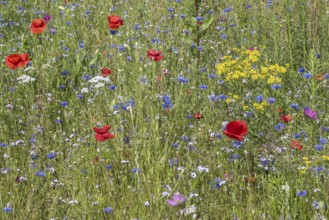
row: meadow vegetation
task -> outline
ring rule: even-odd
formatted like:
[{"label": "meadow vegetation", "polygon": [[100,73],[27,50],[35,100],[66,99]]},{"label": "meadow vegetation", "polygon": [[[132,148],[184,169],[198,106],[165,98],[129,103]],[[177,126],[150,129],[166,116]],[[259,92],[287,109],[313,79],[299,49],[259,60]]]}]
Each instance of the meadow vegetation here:
[{"label": "meadow vegetation", "polygon": [[41,1],[7,0],[0,2],[0,131],[0,219],[68,219],[324,219],[328,218],[329,166],[329,107],[328,103],[329,55],[329,2],[325,0],[106,0],[47,0]]}]

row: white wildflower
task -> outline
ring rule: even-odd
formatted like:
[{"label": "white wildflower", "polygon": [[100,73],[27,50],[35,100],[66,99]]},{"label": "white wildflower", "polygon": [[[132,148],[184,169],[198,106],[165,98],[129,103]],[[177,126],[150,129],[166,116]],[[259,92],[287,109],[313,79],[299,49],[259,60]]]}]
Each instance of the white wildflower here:
[{"label": "white wildflower", "polygon": [[23,75],[18,78],[17,79],[18,83],[21,84],[35,81],[35,78],[33,78],[27,75]]}]

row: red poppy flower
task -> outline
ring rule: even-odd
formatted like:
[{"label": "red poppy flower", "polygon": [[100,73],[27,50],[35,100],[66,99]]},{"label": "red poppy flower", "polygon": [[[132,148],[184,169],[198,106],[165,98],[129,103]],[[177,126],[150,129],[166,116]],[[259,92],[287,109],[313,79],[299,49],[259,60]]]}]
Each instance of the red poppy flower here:
[{"label": "red poppy flower", "polygon": [[243,136],[247,134],[248,132],[248,128],[246,122],[245,122],[241,120],[236,120],[228,123],[224,131],[224,134],[231,138],[238,140],[243,140]]},{"label": "red poppy flower", "polygon": [[293,140],[291,140],[290,145],[291,149],[293,149],[302,150],[303,146],[301,145],[299,141]]},{"label": "red poppy flower", "polygon": [[120,16],[115,15],[112,15],[108,16],[108,23],[109,21],[108,27],[112,29],[117,29],[121,26],[123,26],[123,21]]},{"label": "red poppy flower", "polygon": [[292,116],[289,114],[284,115],[280,116],[280,119],[284,122],[290,122],[292,120]]},{"label": "red poppy flower", "polygon": [[103,77],[107,77],[107,76],[112,74],[112,71],[110,69],[106,68],[102,68],[101,70],[102,74]]},{"label": "red poppy flower", "polygon": [[163,59],[163,56],[161,56],[162,52],[163,51],[156,51],[152,49],[150,49],[146,52],[148,53],[147,57],[148,56],[150,60],[159,61]]},{"label": "red poppy flower", "polygon": [[197,113],[193,114],[193,116],[194,118],[199,120],[199,119],[203,118],[203,115],[200,113]]},{"label": "red poppy flower", "polygon": [[42,19],[34,19],[31,24],[30,26],[30,30],[32,34],[40,34],[46,29],[47,25],[46,21]]},{"label": "red poppy flower", "polygon": [[108,132],[110,128],[111,127],[107,125],[100,128],[95,127],[92,129],[96,132],[95,137],[95,139],[100,142],[102,142],[108,139],[111,139],[115,137],[115,135],[111,133]]},{"label": "red poppy flower", "polygon": [[30,60],[28,60],[28,54],[13,54],[6,57],[5,62],[6,66],[11,69],[21,68],[25,67]]}]

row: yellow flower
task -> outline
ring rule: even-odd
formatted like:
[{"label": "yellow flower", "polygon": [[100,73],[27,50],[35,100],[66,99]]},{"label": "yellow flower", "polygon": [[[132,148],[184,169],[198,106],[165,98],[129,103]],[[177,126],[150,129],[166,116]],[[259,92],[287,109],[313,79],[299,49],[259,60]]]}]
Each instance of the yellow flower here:
[{"label": "yellow flower", "polygon": [[262,103],[253,103],[253,105],[255,109],[260,111],[264,111],[266,106],[268,106],[268,103],[265,101],[260,102]]},{"label": "yellow flower", "polygon": [[273,76],[270,76],[267,80],[267,84],[271,84],[269,85],[273,84],[277,84],[281,83],[281,79],[277,77]]},{"label": "yellow flower", "polygon": [[329,156],[324,155],[323,154],[322,159],[327,161],[328,159],[329,161]]},{"label": "yellow flower", "polygon": [[245,111],[249,109],[249,107],[247,106],[243,106],[243,110]]}]

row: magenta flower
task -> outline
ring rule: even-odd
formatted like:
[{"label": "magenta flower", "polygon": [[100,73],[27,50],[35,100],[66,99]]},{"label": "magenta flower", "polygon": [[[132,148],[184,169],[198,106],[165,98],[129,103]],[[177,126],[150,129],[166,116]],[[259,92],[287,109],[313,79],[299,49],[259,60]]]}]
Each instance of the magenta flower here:
[{"label": "magenta flower", "polygon": [[317,119],[317,113],[315,111],[308,107],[305,107],[304,110],[304,114],[310,118],[313,119]]},{"label": "magenta flower", "polygon": [[175,193],[172,198],[173,199],[169,199],[168,202],[168,204],[171,206],[177,206],[185,202],[185,198],[186,199],[184,195],[183,194]]},{"label": "magenta flower", "polygon": [[47,24],[51,19],[51,16],[49,14],[45,14],[43,18]]}]

